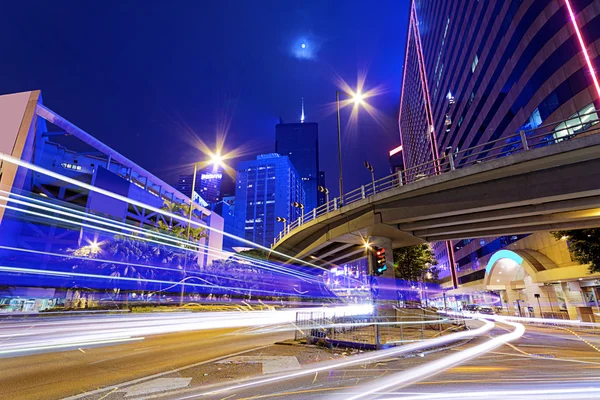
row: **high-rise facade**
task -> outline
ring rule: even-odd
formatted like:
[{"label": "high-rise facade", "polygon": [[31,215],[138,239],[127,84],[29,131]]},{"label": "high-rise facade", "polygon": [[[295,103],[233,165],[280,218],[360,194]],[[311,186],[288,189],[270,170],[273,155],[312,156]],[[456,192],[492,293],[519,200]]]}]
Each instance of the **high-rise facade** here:
[{"label": "high-rise facade", "polygon": [[[600,71],[600,2],[591,0],[499,0],[477,1],[415,0],[411,3],[400,104],[399,123],[404,168],[411,171],[406,177],[415,179],[418,174],[436,173],[433,166],[422,167],[418,165],[443,155],[445,151],[462,151],[465,159],[472,153],[467,149],[545,125],[553,137],[581,132],[598,122],[599,91],[596,71]],[[456,280],[458,285],[483,279],[486,264],[494,252],[523,239],[523,234],[498,238],[484,238],[432,244],[439,263],[443,282],[450,282],[452,266],[456,268]],[[482,146],[483,152],[476,159],[493,156]],[[506,138],[508,152],[514,143]],[[565,126],[577,126],[569,131],[564,130]],[[459,156],[455,162],[459,165],[462,161]]]},{"label": "high-rise facade", "polygon": [[202,198],[210,204],[214,204],[218,203],[221,199],[221,184],[223,177],[223,172],[221,168],[207,167],[200,175],[200,194]]},{"label": "high-rise facade", "polygon": [[293,202],[305,203],[305,199],[301,176],[288,157],[273,153],[256,156],[256,160],[245,161],[238,164],[236,185],[234,219],[234,234],[261,245],[269,247],[278,233],[283,230],[283,223],[275,221],[277,217],[285,218],[289,222],[293,221],[300,217],[301,210],[293,206]]},{"label": "high-rise facade", "polygon": [[[198,172],[196,177],[195,192],[194,200],[205,206],[208,204],[217,204],[221,199],[221,184],[223,177],[223,172],[221,168],[214,168],[210,166],[205,169]],[[182,193],[191,198],[193,178],[193,174],[186,174],[184,175],[180,175],[176,188]]]},{"label": "high-rise facade", "polygon": [[319,193],[317,189],[320,184],[319,158],[318,145],[318,124],[313,122],[301,122],[299,123],[281,123],[276,125],[276,144],[275,149],[276,153],[289,158],[301,177],[306,196],[305,205],[305,213],[319,206]]}]

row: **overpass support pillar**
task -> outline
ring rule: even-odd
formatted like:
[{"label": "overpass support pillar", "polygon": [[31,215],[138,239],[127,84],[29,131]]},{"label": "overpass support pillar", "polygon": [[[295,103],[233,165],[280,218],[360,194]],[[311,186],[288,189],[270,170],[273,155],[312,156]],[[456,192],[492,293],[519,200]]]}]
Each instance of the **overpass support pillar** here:
[{"label": "overpass support pillar", "polygon": [[375,315],[383,317],[391,317],[395,318],[395,311],[394,307],[397,303],[397,294],[394,267],[392,240],[388,238],[378,237],[371,237],[371,244],[385,250],[385,259],[387,268],[382,275],[377,276],[373,273],[377,269],[375,257],[369,257],[369,265],[371,290],[373,297],[373,302],[375,310]]},{"label": "overpass support pillar", "polygon": [[562,282],[560,285],[563,293],[569,318],[572,320],[578,319],[577,307],[585,306],[584,300],[579,282]]},{"label": "overpass support pillar", "polygon": [[535,316],[542,317],[544,313],[549,313],[558,310],[558,301],[554,287],[553,285],[545,286],[541,284],[533,282],[531,276],[526,276],[524,280],[529,306],[533,307]]}]

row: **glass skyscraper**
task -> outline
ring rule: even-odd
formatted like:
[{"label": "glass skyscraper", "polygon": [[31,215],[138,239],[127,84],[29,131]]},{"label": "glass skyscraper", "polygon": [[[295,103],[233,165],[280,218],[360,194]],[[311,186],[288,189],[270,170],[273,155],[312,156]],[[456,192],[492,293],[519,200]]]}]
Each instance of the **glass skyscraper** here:
[{"label": "glass skyscraper", "polygon": [[[399,123],[404,168],[414,170],[406,176],[415,180],[418,174],[435,172],[418,165],[443,155],[448,148],[455,152],[542,126],[548,126],[549,134],[558,137],[566,134],[565,126],[578,125],[574,134],[583,131],[598,122],[599,92],[596,75],[600,68],[600,2],[591,0],[497,0],[479,1],[415,0],[411,3],[400,104]],[[472,239],[432,244],[440,266],[442,282],[462,284],[483,279],[485,265],[494,252],[523,239],[522,235],[497,238]],[[483,151],[476,159],[493,156],[482,146]],[[515,143],[508,139],[504,142],[508,153]],[[581,33],[581,42],[578,37],[577,30]],[[471,154],[468,150],[465,159]]]},{"label": "glass skyscraper", "polygon": [[[210,166],[202,170],[198,171],[196,178],[195,191],[200,197],[202,200],[194,199],[202,204],[217,204],[221,199],[221,184],[223,177],[223,172],[221,168],[215,168]],[[186,174],[184,175],[180,175],[176,188],[182,193],[191,198],[193,175],[191,174]]]},{"label": "glass skyscraper", "polygon": [[319,193],[317,189],[320,184],[318,140],[318,124],[313,122],[301,122],[299,123],[281,123],[276,125],[276,144],[275,149],[276,153],[289,158],[301,177],[306,196],[305,203],[305,213],[319,206]]},{"label": "glass skyscraper", "polygon": [[277,217],[285,218],[289,223],[300,217],[301,210],[292,206],[293,202],[305,203],[305,197],[301,177],[287,156],[272,153],[257,156],[256,160],[245,161],[238,164],[235,196],[234,225],[234,234],[238,236],[264,246],[269,247],[278,233],[283,230],[283,223],[275,221]]}]

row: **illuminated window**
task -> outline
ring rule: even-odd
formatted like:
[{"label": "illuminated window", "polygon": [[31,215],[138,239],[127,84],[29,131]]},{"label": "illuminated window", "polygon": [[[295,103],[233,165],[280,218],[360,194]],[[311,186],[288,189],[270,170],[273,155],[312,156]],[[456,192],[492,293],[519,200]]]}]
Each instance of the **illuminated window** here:
[{"label": "illuminated window", "polygon": [[576,113],[570,116],[568,120],[558,125],[554,130],[553,137],[559,141],[568,139],[588,129],[593,125],[597,124],[599,120],[598,115],[593,103],[589,104]]},{"label": "illuminated window", "polygon": [[478,60],[478,55],[476,54],[473,61],[472,66],[472,72],[473,74],[478,64],[479,58]]}]

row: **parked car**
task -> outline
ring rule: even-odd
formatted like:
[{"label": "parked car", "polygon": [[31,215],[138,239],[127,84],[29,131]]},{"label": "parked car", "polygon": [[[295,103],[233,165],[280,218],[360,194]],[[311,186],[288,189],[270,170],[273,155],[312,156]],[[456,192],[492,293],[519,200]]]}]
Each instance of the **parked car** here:
[{"label": "parked car", "polygon": [[482,314],[491,315],[495,315],[496,313],[493,307],[487,306],[479,306],[478,308],[478,312]]},{"label": "parked car", "polygon": [[479,307],[478,305],[474,304],[468,304],[463,307],[463,311],[468,312],[474,313],[478,311]]}]

